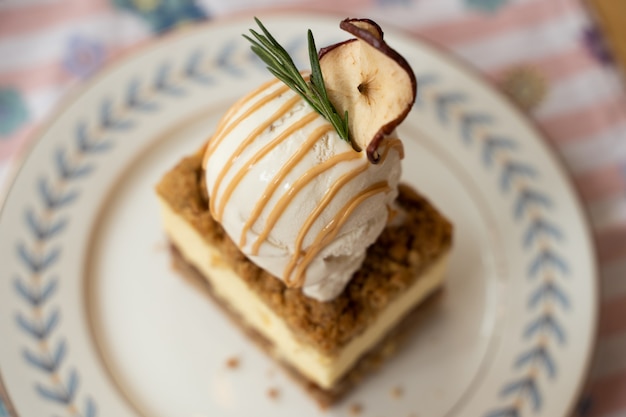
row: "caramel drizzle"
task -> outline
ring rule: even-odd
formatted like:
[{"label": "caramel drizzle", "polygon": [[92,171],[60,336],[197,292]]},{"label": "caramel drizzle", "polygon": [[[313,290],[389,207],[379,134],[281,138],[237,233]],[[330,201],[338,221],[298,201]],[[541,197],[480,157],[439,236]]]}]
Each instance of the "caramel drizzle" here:
[{"label": "caramel drizzle", "polygon": [[[340,177],[327,191],[318,205],[308,216],[299,233],[296,240],[294,253],[284,272],[285,282],[287,286],[302,286],[304,279],[304,269],[312,261],[312,257],[304,268],[298,267],[297,276],[295,283],[291,280],[291,276],[300,258],[304,239],[315,221],[336,195],[340,189],[353,179],[365,171],[369,166],[369,161],[358,167]],[[400,146],[402,151],[402,143],[398,138],[393,141],[389,141],[389,146],[385,148],[381,157],[381,164],[386,159],[391,149]],[[324,247],[314,248],[315,242],[308,251],[314,250],[317,255]],[[322,230],[314,242],[318,240]],[[308,257],[308,252],[304,257]],[[322,243],[326,243],[325,239]]]},{"label": "caramel drizzle", "polygon": [[[295,282],[295,286],[299,287],[303,285],[305,278],[304,271],[321,250],[333,239],[334,239],[341,228],[356,209],[367,199],[377,194],[392,190],[387,181],[380,181],[363,190],[351,199],[320,232],[307,252],[303,257],[295,272],[296,277]],[[293,286],[294,282],[287,276],[285,281],[288,285]]]},{"label": "caramel drizzle", "polygon": [[[222,198],[220,205],[220,211],[216,212],[215,207],[216,195],[223,180],[227,173],[238,158],[249,145],[265,130],[284,115],[298,103],[301,99],[297,94],[285,103],[269,118],[252,131],[240,144],[228,161],[217,176],[212,190],[210,202],[210,211],[216,221],[220,222],[222,220],[223,210],[225,206],[225,199]],[[221,139],[229,133],[227,132],[223,136],[217,137]],[[212,150],[208,149],[207,152],[208,155]],[[238,123],[237,120],[234,124]]]},{"label": "caramel drizzle", "polygon": [[294,197],[312,180],[317,176],[341,162],[360,158],[358,153],[351,150],[350,151],[337,155],[310,169],[303,174],[295,181],[287,192],[281,197],[272,210],[269,215],[264,228],[257,238],[252,247],[252,255],[258,254],[260,246],[267,237],[272,229]]},{"label": "caramel drizzle", "polygon": [[[284,180],[289,173],[302,159],[311,149],[319,139],[333,129],[332,125],[328,124],[324,124],[313,131],[295,153],[285,163],[274,177],[255,206],[244,226],[241,233],[239,247],[245,246],[247,233],[256,221],[279,186]],[[309,114],[288,129],[284,134],[275,141],[279,142],[285,139],[295,131],[311,121],[317,118],[318,114],[314,112]],[[253,249],[253,254],[257,255],[261,240],[266,238],[269,232],[267,225],[264,230],[268,231],[265,235],[262,234],[255,242]],[[278,214],[279,216],[284,210],[284,206]],[[276,207],[269,216],[276,211]]]},{"label": "caramel drizzle", "polygon": [[[289,127],[279,135],[263,147],[234,175],[232,180],[226,188],[217,211],[223,213],[225,204],[230,198],[232,194],[244,177],[256,163],[260,160],[297,130],[314,120],[317,116],[316,111],[308,114],[298,121]],[[247,228],[254,224],[255,218],[250,224],[250,219],[254,216],[254,210],[243,229],[240,241],[240,247],[245,246],[245,236],[247,232]],[[264,193],[261,199],[265,197]],[[289,164],[291,160],[286,162]],[[273,182],[277,181],[274,178]]]},{"label": "caramel drizzle", "polygon": [[[290,287],[303,285],[305,278],[305,271],[314,258],[334,238],[351,215],[365,200],[381,192],[386,192],[391,189],[386,181],[376,183],[354,196],[318,234],[306,253],[301,253],[304,239],[315,221],[343,186],[366,170],[370,163],[366,163],[340,177],[326,193],[320,203],[307,218],[297,237],[294,254],[285,271],[285,283]],[[262,158],[297,130],[318,116],[314,113],[310,113],[267,144],[248,161],[244,167],[237,172],[227,187],[216,212],[215,208],[216,194],[226,175],[243,152],[261,133],[291,109],[300,99],[296,96],[284,104],[267,120],[253,131],[238,147],[217,176],[212,192],[213,197],[210,201],[210,210],[216,221],[221,221],[225,207],[235,189],[252,167]],[[359,158],[361,154],[351,151],[333,157],[305,172],[279,200],[270,213],[263,230],[254,243],[252,249],[252,254],[257,255],[261,245],[295,196],[315,177],[339,163]],[[233,122],[228,120],[248,102],[279,81],[271,80],[234,104],[221,120],[212,139],[208,143],[203,161],[203,167],[227,135],[241,122],[264,105],[287,91],[288,87],[284,86],[265,96],[251,106]],[[329,124],[316,128],[302,146],[286,163],[279,171],[261,197],[244,226],[240,238],[240,248],[245,245],[247,233],[258,218],[282,181],[322,136],[333,128]],[[380,162],[385,160],[391,149],[396,149],[401,159],[404,158],[404,146],[398,138],[389,139]],[[296,267],[296,279],[291,281],[291,274]]]},{"label": "caramel drizzle", "polygon": [[264,90],[279,82],[278,80],[271,80],[260,87],[233,105],[219,123],[213,136],[209,141],[203,160],[203,167],[205,168],[208,161],[223,140],[236,126],[267,103],[289,90],[289,86],[284,86],[277,89],[271,93],[263,97],[258,101],[251,105],[247,110],[234,120],[229,120],[233,115],[242,108],[245,103],[251,100]]},{"label": "caramel drizzle", "polygon": [[290,283],[290,277],[300,257],[301,252],[304,239],[315,221],[336,195],[342,187],[363,172],[367,170],[369,162],[366,163],[340,177],[327,191],[320,202],[320,204],[310,213],[298,234],[295,245],[294,253],[284,272],[285,282]]},{"label": "caramel drizzle", "polygon": [[[224,137],[240,122],[263,105],[290,89],[288,86],[283,86],[253,105],[242,115],[232,122],[227,132],[223,132],[231,117],[243,107],[246,102],[250,101],[267,89],[280,82],[282,82],[278,79],[274,78],[266,82],[245,96],[235,102],[229,109],[219,122],[213,137],[221,136],[220,140],[209,140],[203,160],[202,166],[205,170],[208,160]],[[309,81],[310,77],[309,73],[305,71],[300,71],[305,81]]]},{"label": "caramel drizzle", "polygon": [[388,152],[388,149],[396,149],[399,155],[400,159],[404,159],[405,154],[404,152],[404,148],[403,144],[401,140],[397,138],[389,138],[391,139],[387,139],[388,143],[388,145],[385,151],[385,157]]}]

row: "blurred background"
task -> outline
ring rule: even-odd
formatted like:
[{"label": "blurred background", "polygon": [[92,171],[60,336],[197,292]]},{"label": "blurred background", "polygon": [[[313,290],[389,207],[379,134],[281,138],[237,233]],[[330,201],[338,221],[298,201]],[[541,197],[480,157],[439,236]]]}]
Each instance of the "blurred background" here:
[{"label": "blurred background", "polygon": [[[498,89],[508,96],[538,125],[564,162],[588,211],[597,245],[601,275],[601,320],[595,361],[575,416],[626,417],[626,98],[622,71],[626,62],[626,0],[344,0],[289,1],[278,0],[0,0],[0,202],[10,177],[41,123],[53,114],[57,105],[105,66],[170,32],[236,15],[279,9],[336,12],[342,17],[371,17],[386,27],[396,27],[429,41],[456,56],[476,69]],[[0,417],[9,412],[0,403]]]}]

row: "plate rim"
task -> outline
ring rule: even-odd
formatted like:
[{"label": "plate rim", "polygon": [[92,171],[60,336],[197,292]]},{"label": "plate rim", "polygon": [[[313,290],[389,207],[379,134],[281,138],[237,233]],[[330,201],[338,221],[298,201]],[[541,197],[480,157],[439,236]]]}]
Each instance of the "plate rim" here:
[{"label": "plate rim", "polygon": [[[159,46],[202,31],[209,27],[229,26],[233,23],[257,16],[261,18],[277,18],[291,16],[340,21],[345,18],[339,10],[322,10],[312,7],[279,7],[274,7],[246,9],[218,17],[214,20],[201,21],[166,33],[157,37],[150,37],[135,44],[112,58],[92,76],[71,87],[28,137],[25,142],[9,160],[9,167],[3,184],[0,188],[0,221],[3,216],[4,210],[13,192],[18,178],[35,149],[42,141],[47,132],[68,109],[90,91],[94,85],[104,80],[119,67],[155,49]],[[598,248],[593,237],[593,230],[589,208],[585,205],[579,190],[575,186],[571,175],[564,160],[539,124],[517,106],[511,98],[491,84],[479,70],[470,63],[437,43],[385,19],[381,19],[385,27],[385,31],[402,37],[408,41],[419,44],[439,59],[469,76],[480,88],[496,96],[506,107],[505,111],[513,115],[535,135],[564,182],[572,196],[584,236],[589,246],[589,256],[593,294],[590,298],[591,304],[590,337],[583,362],[581,377],[577,382],[574,394],[566,409],[568,415],[573,412],[588,380],[598,343],[601,284],[599,277],[600,266]],[[10,416],[19,416],[7,392],[5,379],[0,367],[0,398],[4,403]]]}]

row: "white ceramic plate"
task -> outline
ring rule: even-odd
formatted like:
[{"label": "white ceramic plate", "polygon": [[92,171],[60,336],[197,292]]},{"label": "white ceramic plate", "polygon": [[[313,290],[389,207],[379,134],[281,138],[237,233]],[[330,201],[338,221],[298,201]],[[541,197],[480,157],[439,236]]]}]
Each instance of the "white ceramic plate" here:
[{"label": "white ceramic plate", "polygon": [[[573,407],[589,361],[596,318],[596,268],[585,218],[565,174],[539,135],[505,100],[453,61],[416,40],[388,30],[387,40],[410,61],[419,79],[419,100],[400,130],[405,143],[404,179],[426,193],[455,223],[456,233],[446,296],[400,354],[354,392],[343,405],[323,413],[262,354],[256,350],[206,298],[171,271],[153,188],[163,173],[207,139],[219,117],[234,100],[269,77],[240,35],[254,24],[249,17],[181,32],[149,47],[101,75],[44,130],[14,180],[0,216],[0,369],[11,402],[20,416],[277,416],[349,416],[351,404],[360,403],[363,416],[564,416]],[[346,37],[338,28],[339,18],[298,14],[264,16],[264,21],[306,69],[305,28],[312,28],[320,46]],[[240,367],[232,371],[225,364],[232,356],[240,359]],[[270,388],[280,395],[270,399]]]}]

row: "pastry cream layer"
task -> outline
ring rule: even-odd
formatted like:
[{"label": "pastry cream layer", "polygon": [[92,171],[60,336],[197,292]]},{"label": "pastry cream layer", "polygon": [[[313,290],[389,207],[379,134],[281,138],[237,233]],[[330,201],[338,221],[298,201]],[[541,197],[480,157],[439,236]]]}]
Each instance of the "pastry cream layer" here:
[{"label": "pastry cream layer", "polygon": [[376,320],[360,335],[356,337],[335,355],[329,356],[321,353],[311,346],[304,344],[294,335],[285,322],[270,309],[266,305],[227,264],[222,261],[219,252],[208,244],[199,233],[165,203],[161,200],[163,226],[173,244],[177,247],[184,258],[201,272],[213,288],[213,292],[239,314],[246,324],[256,330],[272,343],[275,355],[289,364],[309,379],[324,389],[330,389],[357,361],[361,356],[373,348],[399,320],[415,306],[441,285],[446,267],[448,255],[444,255],[432,265],[415,283],[382,312]]}]

